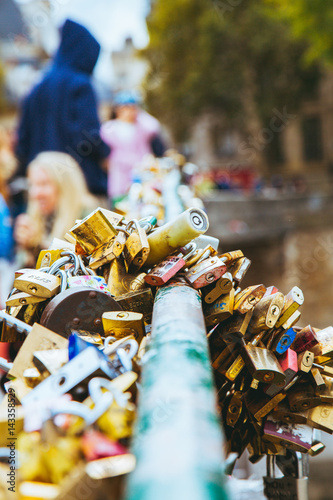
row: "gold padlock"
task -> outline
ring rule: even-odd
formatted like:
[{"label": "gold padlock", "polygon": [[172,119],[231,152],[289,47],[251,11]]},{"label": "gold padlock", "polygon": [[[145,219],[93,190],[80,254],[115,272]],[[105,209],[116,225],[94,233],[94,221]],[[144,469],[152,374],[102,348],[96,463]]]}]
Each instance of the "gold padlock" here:
[{"label": "gold padlock", "polygon": [[253,313],[249,327],[249,332],[253,333],[257,333],[263,329],[267,330],[274,327],[277,320],[280,315],[283,305],[284,301],[284,297],[282,293],[278,292],[274,294],[263,298],[257,303],[257,304],[254,308]]},{"label": "gold padlock", "polygon": [[204,313],[205,321],[207,327],[212,326],[227,319],[233,314],[234,302],[234,289],[232,288],[229,293],[225,294],[220,297],[214,302],[212,304],[206,305]]},{"label": "gold padlock", "polygon": [[238,313],[244,314],[253,309],[257,303],[261,300],[266,291],[266,287],[263,284],[250,286],[241,291],[237,294],[235,296],[234,310],[240,312]]},{"label": "gold padlock", "polygon": [[105,337],[112,336],[118,339],[125,337],[129,335],[133,335],[136,340],[140,343],[145,333],[145,328],[143,320],[143,315],[144,314],[130,311],[110,311],[102,314],[102,320],[104,332]]},{"label": "gold padlock", "polygon": [[150,248],[145,230],[140,226],[136,220],[132,220],[126,227],[126,230],[130,230],[133,228],[129,236],[126,241],[124,249],[124,259],[127,272],[133,272],[139,270],[145,263],[149,255]]},{"label": "gold padlock", "polygon": [[283,384],[286,377],[273,353],[268,349],[255,346],[250,344],[245,345],[241,354],[248,369],[252,377],[264,383],[275,384]]},{"label": "gold padlock", "polygon": [[61,252],[65,251],[65,249],[44,249],[40,251],[37,261],[36,265],[36,269],[47,267],[49,267],[61,257]]},{"label": "gold padlock", "polygon": [[14,280],[14,287],[21,291],[31,295],[35,295],[38,297],[46,298],[50,298],[57,294],[60,291],[61,281],[60,277],[41,271],[36,270],[34,271],[25,273]]},{"label": "gold padlock", "polygon": [[304,297],[301,289],[295,286],[285,295],[285,299],[281,314],[276,323],[276,328],[280,327],[304,302]]},{"label": "gold padlock", "polygon": [[120,257],[113,259],[109,267],[108,272],[108,276],[104,276],[107,281],[107,287],[111,294],[117,297],[121,295],[143,289],[147,289],[147,285],[144,279],[147,273],[132,274],[126,273],[125,265],[121,256]]},{"label": "gold padlock", "polygon": [[131,311],[135,312],[142,313],[144,321],[148,324],[151,324],[152,315],[153,309],[153,305],[154,301],[151,289],[139,290],[122,295],[115,298],[116,302],[121,306],[124,311]]},{"label": "gold padlock", "polygon": [[105,243],[96,249],[90,256],[89,263],[89,267],[92,269],[96,269],[110,262],[117,257],[119,257],[123,251],[125,245],[126,239],[126,234],[120,230],[118,234]]},{"label": "gold padlock", "polygon": [[93,251],[113,237],[118,233],[116,226],[120,223],[123,218],[123,216],[111,211],[99,207],[82,220],[77,223],[70,229],[70,233],[78,242],[82,248],[87,254],[91,254]]},{"label": "gold padlock", "polygon": [[19,293],[12,294],[6,301],[6,307],[13,307],[39,303],[44,301],[47,300],[46,297],[40,297],[24,292],[17,292]]}]

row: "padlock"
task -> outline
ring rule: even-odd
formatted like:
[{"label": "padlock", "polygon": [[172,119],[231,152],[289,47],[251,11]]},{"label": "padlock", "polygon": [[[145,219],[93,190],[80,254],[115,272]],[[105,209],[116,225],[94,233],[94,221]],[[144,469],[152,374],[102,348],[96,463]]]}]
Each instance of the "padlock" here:
[{"label": "padlock", "polygon": [[267,287],[266,291],[263,297],[264,298],[265,298],[271,295],[275,295],[274,294],[279,292],[278,288],[273,285],[268,287]]},{"label": "padlock", "polygon": [[135,339],[139,342],[141,342],[143,337],[145,334],[145,329],[143,319],[143,314],[130,311],[110,312],[111,311],[103,313],[102,318],[104,332],[104,336],[112,336],[118,339],[125,337],[129,335],[133,335]]},{"label": "padlock", "polygon": [[24,407],[34,404],[39,403],[44,399],[47,399],[51,394],[53,398],[60,396],[73,390],[80,385],[80,395],[87,392],[86,382],[95,374],[101,373],[111,379],[116,378],[119,372],[108,359],[106,355],[93,346],[91,346],[82,351],[65,365],[52,375],[47,378],[20,400]]},{"label": "padlock", "polygon": [[264,388],[264,392],[268,395],[272,397],[276,395],[277,393],[282,391],[290,382],[296,375],[298,371],[297,353],[290,348],[286,352],[278,358],[279,363],[283,372],[284,372],[286,378],[284,383],[282,386],[277,384],[272,384]]},{"label": "padlock", "polygon": [[235,286],[239,285],[243,279],[251,264],[251,260],[245,257],[241,257],[234,262],[232,262],[232,264],[228,270],[230,271],[233,276]]},{"label": "padlock", "polygon": [[310,456],[316,456],[322,452],[327,447],[322,443],[321,438],[321,431],[317,429],[314,428],[312,434],[312,441],[311,448],[308,452]]},{"label": "padlock", "polygon": [[91,212],[88,216],[81,220],[72,227],[69,232],[78,242],[83,249],[88,255],[107,241],[119,233],[116,228],[122,220],[123,216],[105,209],[99,207],[95,211]]},{"label": "padlock", "polygon": [[221,296],[214,302],[206,306],[204,312],[205,322],[207,327],[209,327],[225,320],[230,317],[233,313],[234,299],[234,289],[232,288],[229,293]]},{"label": "padlock", "polygon": [[256,304],[254,308],[253,313],[249,327],[249,332],[252,334],[257,333],[263,329],[267,330],[274,327],[277,320],[281,312],[283,305],[284,301],[284,297],[282,293],[278,292],[270,296],[265,297],[263,296],[260,301]]},{"label": "padlock", "polygon": [[331,326],[326,328],[318,331],[316,331],[316,335],[319,342],[319,346],[321,350],[321,354],[317,357],[316,361],[322,364],[326,364],[333,360],[333,327]]},{"label": "padlock", "polygon": [[67,282],[68,288],[87,286],[98,290],[110,296],[111,294],[107,287],[107,285],[104,278],[100,276],[85,275],[73,276],[68,275],[67,278]]},{"label": "padlock", "polygon": [[286,397],[285,393],[281,392],[277,394],[272,398],[257,391],[249,389],[251,390],[246,392],[243,396],[246,406],[249,412],[259,421],[265,417]]},{"label": "padlock", "polygon": [[144,229],[139,225],[137,220],[132,220],[126,225],[126,230],[130,232],[125,244],[123,253],[126,271],[131,273],[139,270],[145,263],[148,257],[150,249],[146,233]]},{"label": "padlock", "polygon": [[150,271],[145,277],[145,282],[153,286],[161,286],[166,283],[182,269],[186,266],[188,260],[195,251],[197,247],[191,243],[181,249],[182,253],[177,255],[167,257]]},{"label": "padlock", "polygon": [[295,286],[285,295],[284,305],[281,314],[276,323],[276,328],[280,327],[304,302],[304,297],[301,289]]},{"label": "padlock", "polygon": [[[236,358],[228,368],[225,373],[226,378],[232,381],[234,381],[239,374],[240,374],[243,369],[245,365],[245,363],[243,359],[239,354]],[[265,331],[262,331],[254,336],[254,337],[250,342],[251,345],[256,346],[261,340],[265,333]],[[249,315],[251,312],[250,310]]]},{"label": "padlock", "polygon": [[210,304],[216,301],[218,298],[227,293],[233,288],[233,278],[230,272],[226,272],[214,283],[203,288],[202,293],[205,303]]},{"label": "padlock", "polygon": [[57,261],[61,256],[62,251],[66,250],[64,249],[44,249],[40,251],[37,261],[36,265],[36,269],[45,268],[45,267],[49,267]]},{"label": "padlock", "polygon": [[319,369],[315,367],[312,367],[310,371],[311,375],[310,381],[312,384],[314,388],[316,393],[320,394],[326,391],[326,385],[325,380],[322,375]]},{"label": "padlock", "polygon": [[227,413],[226,418],[226,422],[228,426],[235,427],[241,415],[243,406],[242,397],[244,386],[244,378],[239,385],[239,390],[235,390],[228,405]]},{"label": "padlock", "polygon": [[308,373],[311,369],[313,365],[314,359],[314,355],[311,351],[306,351],[299,354],[298,355],[298,366],[299,370],[305,373]]},{"label": "padlock", "polygon": [[[209,245],[202,249],[196,249],[192,256],[187,260],[188,267],[191,267],[198,263],[207,258],[216,256],[219,253],[210,245]],[[193,240],[190,244],[196,245],[197,244]]]},{"label": "padlock", "polygon": [[254,346],[249,343],[243,347],[242,354],[241,354],[248,369],[252,377],[264,383],[271,384],[284,384],[286,377],[273,353],[265,348]]},{"label": "padlock", "polygon": [[256,285],[250,286],[236,294],[235,293],[235,297],[234,310],[239,312],[240,314],[244,314],[253,309],[257,303],[261,300],[264,294],[266,289],[264,285],[260,284],[261,285]]},{"label": "padlock", "polygon": [[227,263],[228,266],[232,265],[234,263],[238,260],[244,257],[244,255],[242,251],[240,250],[235,250],[225,253],[224,253],[219,256],[223,261]]},{"label": "padlock", "polygon": [[150,252],[144,267],[148,269],[157,264],[166,257],[187,244],[195,238],[204,233],[208,230],[209,224],[207,216],[203,210],[195,208],[190,208],[178,216],[173,220],[151,232],[148,236],[148,241],[150,248]]},{"label": "padlock", "polygon": [[221,325],[221,329],[224,341],[229,343],[230,342],[240,342],[245,335],[250,321],[252,316],[252,311],[249,311],[245,314],[240,314],[235,312],[232,316],[225,320]]},{"label": "padlock", "polygon": [[18,292],[10,295],[8,299],[6,301],[6,307],[13,307],[32,304],[36,304],[44,301],[47,300],[46,297],[40,297],[24,292]]},{"label": "padlock", "polygon": [[292,347],[298,354],[307,350],[311,350],[320,343],[313,328],[312,328],[310,324],[297,333],[294,341]]},{"label": "padlock", "polygon": [[33,356],[32,360],[34,365],[38,370],[41,374],[45,374],[47,375],[55,373],[55,372],[69,361],[68,352],[68,348],[64,349],[55,349],[37,350],[33,352]]},{"label": "padlock", "polygon": [[312,429],[309,425],[297,424],[291,424],[287,425],[277,421],[272,416],[268,416],[264,425],[264,437],[265,441],[271,441],[285,444],[289,449],[303,453],[307,453],[310,449],[312,444]]},{"label": "padlock", "polygon": [[321,400],[318,394],[317,396],[312,386],[306,383],[301,383],[287,391],[287,397],[290,410],[296,412],[300,411],[304,411],[315,407],[321,405]]},{"label": "padlock", "polygon": [[290,346],[292,346],[296,336],[296,330],[292,328],[287,329],[289,330],[283,330],[275,336],[275,337],[270,348],[274,353],[278,354],[282,354],[288,350]]},{"label": "padlock", "polygon": [[204,287],[212,283],[217,280],[225,273],[227,268],[225,264],[222,260],[217,257],[210,257],[196,264],[192,267],[185,273],[185,277],[188,282],[196,289]]},{"label": "padlock", "polygon": [[113,296],[117,297],[124,294],[143,289],[148,288],[144,279],[146,275],[145,273],[136,274],[132,274],[126,273],[125,265],[121,256],[114,259],[110,264],[108,271],[108,275],[105,273],[105,279],[107,282],[107,287],[110,292]]},{"label": "padlock", "polygon": [[41,324],[47,328],[65,337],[69,337],[73,330],[82,329],[94,333],[103,334],[102,314],[107,311],[118,311],[122,309],[120,305],[113,298],[99,290],[88,286],[80,287],[69,288],[60,293],[50,301],[44,310],[41,319]]},{"label": "padlock", "polygon": [[307,416],[309,424],[315,427],[331,434],[333,433],[333,406],[330,404],[324,404],[324,403],[320,405],[313,408],[308,411],[308,416]]},{"label": "padlock", "polygon": [[59,277],[42,271],[35,270],[31,272],[26,273],[14,280],[14,288],[26,293],[40,297],[46,298],[50,298],[57,294],[60,290],[61,281]]},{"label": "padlock", "polygon": [[124,249],[128,233],[126,230],[121,229],[117,225],[118,234],[103,244],[99,247],[90,255],[89,260],[89,267],[92,269],[96,269],[110,262],[115,258],[120,256]]},{"label": "padlock", "polygon": [[147,289],[139,290],[121,295],[115,298],[118,305],[125,311],[130,311],[135,312],[142,313],[145,323],[151,324],[152,315],[153,309],[153,305],[154,301],[151,289]]}]

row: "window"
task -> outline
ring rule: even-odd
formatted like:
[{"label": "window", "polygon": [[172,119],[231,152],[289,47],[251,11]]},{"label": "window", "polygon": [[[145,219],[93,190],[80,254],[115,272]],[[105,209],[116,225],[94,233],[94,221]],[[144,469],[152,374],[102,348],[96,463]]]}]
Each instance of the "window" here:
[{"label": "window", "polygon": [[321,122],[320,117],[316,116],[311,116],[313,117],[308,117],[303,120],[302,128],[303,136],[303,151],[305,161],[322,160],[323,158],[322,141],[322,137]]}]

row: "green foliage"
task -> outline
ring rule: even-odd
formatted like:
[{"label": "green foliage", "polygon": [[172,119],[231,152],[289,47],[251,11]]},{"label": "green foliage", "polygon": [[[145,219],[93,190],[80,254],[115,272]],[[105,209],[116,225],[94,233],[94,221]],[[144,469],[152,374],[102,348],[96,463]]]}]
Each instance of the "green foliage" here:
[{"label": "green foliage", "polygon": [[298,39],[304,40],[308,42],[308,47],[306,51],[306,60],[309,62],[320,60],[329,66],[333,66],[333,39],[332,35],[333,19],[333,0],[271,0],[266,0],[267,4],[275,6],[275,15],[279,15],[281,19],[289,21],[294,36]]},{"label": "green foliage", "polygon": [[253,86],[256,111],[262,120],[270,119],[273,109],[285,106],[291,111],[295,111],[302,97],[315,86],[320,73],[315,66],[305,67],[303,58],[306,48],[303,43],[292,39],[287,22],[272,14],[272,8],[263,0],[240,0],[235,8],[225,0],[154,0],[147,22],[151,42],[142,54],[148,59],[151,69],[146,82],[147,102],[149,109],[171,127],[177,139],[185,139],[192,122],[201,113],[208,112],[225,116],[229,122],[246,131],[247,120],[243,100],[245,90]]}]

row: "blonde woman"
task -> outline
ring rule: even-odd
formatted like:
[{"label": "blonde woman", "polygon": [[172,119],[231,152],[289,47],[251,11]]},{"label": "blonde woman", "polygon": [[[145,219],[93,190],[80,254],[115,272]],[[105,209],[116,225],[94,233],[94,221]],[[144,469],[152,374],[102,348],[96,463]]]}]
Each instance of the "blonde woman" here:
[{"label": "blonde woman", "polygon": [[24,250],[25,258],[19,258],[20,264],[29,265],[34,265],[36,259],[41,248],[47,248],[54,237],[63,238],[66,232],[72,227],[76,220],[84,217],[98,206],[98,201],[89,193],[84,176],[77,162],[70,156],[65,153],[57,152],[42,152],[30,163],[27,170],[28,186],[28,202],[27,213],[19,216],[16,221],[14,235],[19,250]]}]

